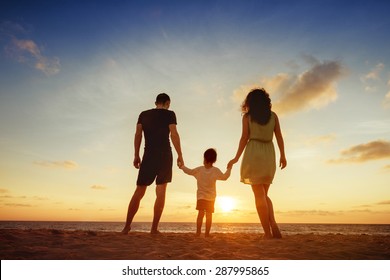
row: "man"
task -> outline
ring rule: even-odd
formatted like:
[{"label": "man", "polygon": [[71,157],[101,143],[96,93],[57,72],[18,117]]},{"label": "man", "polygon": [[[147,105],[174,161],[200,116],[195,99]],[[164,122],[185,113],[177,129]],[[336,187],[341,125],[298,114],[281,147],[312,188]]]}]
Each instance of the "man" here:
[{"label": "man", "polygon": [[[181,150],[180,139],[176,126],[177,125],[175,112],[169,110],[170,102],[169,96],[163,92],[157,96],[155,104],[156,108],[144,111],[139,115],[134,140],[134,146],[135,152],[133,164],[135,168],[139,169],[136,189],[130,201],[127,215],[126,224],[121,233],[126,234],[130,231],[132,221],[139,208],[140,202],[144,195],[147,187],[156,181],[156,198],[154,206],[154,215],[151,230],[151,234],[159,234],[158,225],[164,208],[167,183],[171,182],[173,158],[169,138],[170,137],[178,156],[176,165],[180,166],[184,164]],[[144,134],[145,140],[145,148],[142,160],[140,158],[140,148],[142,140],[142,134]]]}]

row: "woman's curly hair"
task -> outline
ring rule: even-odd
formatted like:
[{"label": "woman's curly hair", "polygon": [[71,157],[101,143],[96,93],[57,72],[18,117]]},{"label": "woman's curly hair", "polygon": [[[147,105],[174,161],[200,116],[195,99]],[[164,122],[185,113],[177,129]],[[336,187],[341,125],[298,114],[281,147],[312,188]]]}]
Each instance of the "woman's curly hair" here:
[{"label": "woman's curly hair", "polygon": [[248,94],[246,98],[241,106],[242,112],[245,114],[249,114],[251,120],[263,125],[267,124],[271,117],[271,100],[268,94],[264,88],[258,88],[251,90]]}]

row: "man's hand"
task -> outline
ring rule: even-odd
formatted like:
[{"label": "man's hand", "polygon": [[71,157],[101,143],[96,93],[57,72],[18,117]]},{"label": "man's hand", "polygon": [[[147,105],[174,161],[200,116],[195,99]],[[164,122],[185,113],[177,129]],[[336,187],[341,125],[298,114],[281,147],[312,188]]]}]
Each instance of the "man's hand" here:
[{"label": "man's hand", "polygon": [[139,156],[135,156],[133,162],[134,167],[138,169],[140,168],[141,160]]}]

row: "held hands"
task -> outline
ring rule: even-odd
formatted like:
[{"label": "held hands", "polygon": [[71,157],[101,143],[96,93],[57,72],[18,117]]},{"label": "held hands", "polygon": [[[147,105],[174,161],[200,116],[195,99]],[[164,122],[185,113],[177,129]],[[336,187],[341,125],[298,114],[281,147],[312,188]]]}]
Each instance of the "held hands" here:
[{"label": "held hands", "polygon": [[231,169],[235,163],[237,163],[238,160],[234,158],[235,159],[230,160],[228,164],[227,165],[227,169]]},{"label": "held hands", "polygon": [[183,156],[179,156],[177,160],[177,165],[181,170],[184,165],[184,161],[182,157]]}]

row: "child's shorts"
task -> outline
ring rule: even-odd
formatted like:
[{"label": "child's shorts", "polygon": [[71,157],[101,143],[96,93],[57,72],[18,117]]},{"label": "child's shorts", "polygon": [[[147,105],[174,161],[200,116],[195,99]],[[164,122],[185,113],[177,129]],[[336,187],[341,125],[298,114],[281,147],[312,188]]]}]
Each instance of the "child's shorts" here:
[{"label": "child's shorts", "polygon": [[214,200],[212,201],[201,199],[199,199],[198,201],[197,199],[196,210],[204,211],[210,213],[214,213],[214,206],[215,202]]}]

